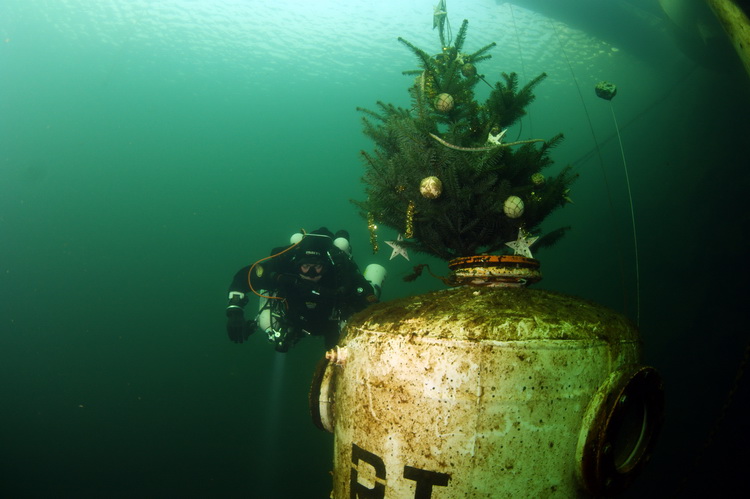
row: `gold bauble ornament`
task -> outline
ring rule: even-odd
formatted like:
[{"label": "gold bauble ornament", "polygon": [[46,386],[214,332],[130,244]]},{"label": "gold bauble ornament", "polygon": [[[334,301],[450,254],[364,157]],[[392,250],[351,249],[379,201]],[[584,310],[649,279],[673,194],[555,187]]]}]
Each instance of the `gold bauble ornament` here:
[{"label": "gold bauble ornament", "polygon": [[435,176],[430,176],[423,179],[420,183],[420,192],[423,197],[429,199],[436,199],[441,195],[442,191],[442,183],[440,179]]},{"label": "gold bauble ornament", "polygon": [[462,75],[467,78],[469,78],[473,77],[477,75],[477,71],[475,66],[471,63],[467,63],[462,66],[461,71]]},{"label": "gold bauble ornament", "polygon": [[546,179],[544,175],[540,173],[535,173],[531,176],[531,180],[533,184],[538,186],[544,184]]},{"label": "gold bauble ornament", "polygon": [[435,98],[434,105],[437,110],[441,112],[448,112],[452,110],[454,106],[454,98],[449,94],[445,93],[441,93]]},{"label": "gold bauble ornament", "polygon": [[510,218],[518,218],[523,215],[524,211],[524,205],[523,201],[520,197],[516,196],[509,196],[505,201],[503,206],[503,210],[506,216]]}]

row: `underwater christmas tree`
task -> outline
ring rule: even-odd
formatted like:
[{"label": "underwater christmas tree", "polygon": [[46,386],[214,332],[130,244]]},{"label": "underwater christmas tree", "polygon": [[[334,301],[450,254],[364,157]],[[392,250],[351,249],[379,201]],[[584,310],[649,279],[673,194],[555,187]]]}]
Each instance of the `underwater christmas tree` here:
[{"label": "underwater christmas tree", "polygon": [[[469,23],[464,20],[454,42],[446,42],[442,24],[439,31],[442,51],[434,57],[404,39],[397,39],[416,55],[421,69],[403,72],[417,77],[409,90],[412,108],[406,109],[378,101],[378,111],[357,108],[363,112],[364,133],[376,143],[374,153],[362,152],[366,170],[363,180],[366,185],[367,200],[353,202],[362,210],[373,232],[375,224],[384,224],[404,234],[404,247],[446,259],[508,251],[507,243],[536,233],[545,217],[568,201],[569,187],[576,177],[568,166],[555,176],[545,176],[541,172],[553,163],[548,152],[562,140],[562,133],[548,140],[538,139],[504,142],[506,130],[526,114],[525,108],[535,99],[532,90],[547,76],[543,72],[520,89],[516,73],[503,73],[484,103],[476,102],[474,87],[486,79],[477,72],[476,64],[490,58],[488,52],[496,43],[490,44],[472,53],[462,52]],[[568,228],[564,227],[548,233],[535,242],[535,249],[554,244]]]}]

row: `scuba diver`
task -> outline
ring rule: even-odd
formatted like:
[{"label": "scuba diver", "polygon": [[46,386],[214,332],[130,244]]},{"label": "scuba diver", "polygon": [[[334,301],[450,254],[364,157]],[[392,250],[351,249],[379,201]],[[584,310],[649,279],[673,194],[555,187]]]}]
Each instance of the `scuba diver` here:
[{"label": "scuba diver", "polygon": [[[376,264],[369,265],[363,276],[352,258],[348,232],[341,230],[335,236],[326,227],[310,232],[293,234],[289,246],[274,248],[269,256],[239,270],[235,275],[229,289],[229,302],[226,310],[228,335],[231,341],[242,343],[258,328],[266,333],[277,352],[286,352],[304,336],[324,336],[326,351],[336,345],[342,326],[351,315],[378,301],[380,294],[380,286],[385,275],[385,268]],[[250,291],[260,297],[259,312],[254,320],[245,321],[244,306],[248,303]]]}]

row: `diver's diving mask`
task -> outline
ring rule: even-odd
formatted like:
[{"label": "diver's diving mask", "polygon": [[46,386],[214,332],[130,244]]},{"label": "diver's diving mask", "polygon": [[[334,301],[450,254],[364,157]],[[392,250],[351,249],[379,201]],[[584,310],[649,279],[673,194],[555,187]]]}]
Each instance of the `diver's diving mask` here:
[{"label": "diver's diving mask", "polygon": [[316,277],[323,273],[324,265],[320,263],[304,263],[299,266],[301,274],[308,277]]}]

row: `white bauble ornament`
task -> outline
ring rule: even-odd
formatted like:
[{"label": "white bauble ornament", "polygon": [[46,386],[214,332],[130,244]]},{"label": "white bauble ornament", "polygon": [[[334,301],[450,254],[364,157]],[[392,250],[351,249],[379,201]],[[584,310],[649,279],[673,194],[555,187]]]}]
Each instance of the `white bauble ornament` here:
[{"label": "white bauble ornament", "polygon": [[454,106],[454,98],[450,94],[444,93],[440,93],[435,99],[434,104],[436,109],[441,112],[448,112],[452,110]]},{"label": "white bauble ornament", "polygon": [[441,195],[442,191],[442,183],[440,179],[434,176],[430,176],[423,179],[420,183],[420,192],[422,196],[428,199],[436,199]]},{"label": "white bauble ornament", "polygon": [[503,210],[506,216],[510,218],[518,218],[523,215],[524,209],[524,204],[521,198],[517,196],[509,196],[505,201],[503,206]]}]

